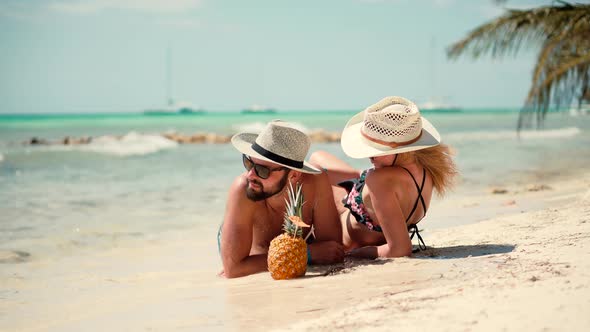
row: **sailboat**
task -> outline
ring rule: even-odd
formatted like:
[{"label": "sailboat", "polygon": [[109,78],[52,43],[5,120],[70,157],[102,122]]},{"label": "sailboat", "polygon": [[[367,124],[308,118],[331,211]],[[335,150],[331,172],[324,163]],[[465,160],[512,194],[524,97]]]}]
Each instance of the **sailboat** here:
[{"label": "sailboat", "polygon": [[581,103],[577,106],[573,106],[567,110],[569,115],[574,117],[582,115],[589,115],[590,113],[590,103]]},{"label": "sailboat", "polygon": [[421,111],[462,112],[459,106],[451,104],[446,101],[449,97],[443,97],[435,96],[435,90],[437,89],[436,78],[435,65],[435,61],[433,57],[435,53],[435,39],[436,38],[432,37],[430,43],[429,71],[430,87],[430,97],[425,101],[419,104],[418,106]]},{"label": "sailboat", "polygon": [[144,110],[146,111],[142,112],[146,115],[165,115],[188,114],[198,114],[205,113],[205,110],[201,109],[202,108],[197,108],[187,103],[180,102],[176,103],[173,101],[169,101],[168,105],[162,108]]},{"label": "sailboat", "polygon": [[167,96],[168,102],[166,106],[161,108],[151,109],[145,110],[143,113],[146,115],[165,115],[188,114],[198,114],[205,113],[205,110],[199,107],[194,107],[191,103],[187,102],[177,102],[173,99],[172,94],[172,87],[171,54],[171,50],[169,46],[167,54]]},{"label": "sailboat", "polygon": [[461,108],[458,106],[440,101],[436,99],[431,98],[425,102],[421,103],[418,105],[420,110],[423,111],[429,111],[450,112],[461,112]]},{"label": "sailboat", "polygon": [[267,114],[276,113],[276,109],[268,107],[262,105],[254,104],[247,108],[241,110],[241,113],[246,114]]},{"label": "sailboat", "polygon": [[[259,102],[265,100],[265,86],[266,66],[265,55],[262,51],[261,53],[257,53],[256,59],[255,66],[258,70],[256,77],[257,78],[255,91],[256,89],[258,93],[257,100]],[[262,103],[254,103],[244,108],[239,111],[243,114],[272,114],[277,112],[276,108],[271,107]]]}]

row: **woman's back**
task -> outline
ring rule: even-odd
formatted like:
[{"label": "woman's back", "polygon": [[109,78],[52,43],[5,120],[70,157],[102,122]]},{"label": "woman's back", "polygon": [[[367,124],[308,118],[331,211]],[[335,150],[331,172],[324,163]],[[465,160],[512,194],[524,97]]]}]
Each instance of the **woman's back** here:
[{"label": "woman's back", "polygon": [[[402,221],[408,225],[418,223],[425,215],[431,201],[433,189],[432,177],[426,172],[424,168],[414,163],[407,163],[409,164],[392,167],[379,168],[370,170],[366,176],[366,182],[362,192],[362,196],[366,209],[374,224],[378,225],[382,222],[378,216],[389,218],[389,216],[383,216],[375,210],[371,196],[378,195],[385,197],[391,197],[391,204],[398,204],[404,218]],[[390,196],[395,194],[395,198]]]},{"label": "woman's back", "polygon": [[[452,179],[457,172],[448,146],[441,144],[440,134],[428,120],[421,116],[418,108],[413,102],[401,97],[394,96],[385,98],[353,116],[346,124],[341,136],[341,145],[344,153],[351,158],[359,159],[368,158],[373,165],[374,169],[358,173],[344,162],[326,153],[317,153],[316,161],[327,171],[333,187],[333,196],[340,215],[343,228],[343,243],[351,255],[364,258],[408,256],[412,251],[412,237],[417,234],[420,248],[426,248],[416,225],[425,215],[430,204],[433,190],[442,196],[452,184]],[[342,200],[342,190],[335,185],[342,186],[346,192]],[[343,177],[348,175],[356,177],[350,180]],[[408,231],[413,232],[410,237]]]}]

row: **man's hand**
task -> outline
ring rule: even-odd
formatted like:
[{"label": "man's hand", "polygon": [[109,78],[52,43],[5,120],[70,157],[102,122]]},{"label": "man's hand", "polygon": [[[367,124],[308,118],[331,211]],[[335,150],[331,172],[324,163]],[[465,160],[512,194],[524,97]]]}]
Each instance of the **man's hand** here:
[{"label": "man's hand", "polygon": [[309,245],[313,265],[314,264],[327,264],[338,263],[343,262],[344,258],[344,248],[342,244],[335,241],[317,241]]},{"label": "man's hand", "polygon": [[374,259],[378,257],[378,252],[377,247],[373,246],[368,246],[366,247],[354,248],[346,253],[345,256],[350,257],[366,259]]}]

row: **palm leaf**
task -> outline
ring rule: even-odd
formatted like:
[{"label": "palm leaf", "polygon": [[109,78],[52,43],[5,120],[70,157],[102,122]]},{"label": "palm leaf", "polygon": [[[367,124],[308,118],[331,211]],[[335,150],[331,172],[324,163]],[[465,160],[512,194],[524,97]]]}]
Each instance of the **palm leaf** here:
[{"label": "palm leaf", "polygon": [[469,54],[476,59],[485,54],[489,54],[496,59],[510,54],[516,55],[522,46],[541,46],[533,74],[531,86],[519,118],[518,129],[525,125],[529,125],[534,114],[538,126],[542,123],[551,105],[570,105],[576,99],[580,105],[583,100],[590,100],[590,5],[559,2],[559,5],[541,7],[530,10],[510,10],[504,15],[473,30],[467,37],[452,45],[447,52],[449,58],[455,59],[464,54]]}]

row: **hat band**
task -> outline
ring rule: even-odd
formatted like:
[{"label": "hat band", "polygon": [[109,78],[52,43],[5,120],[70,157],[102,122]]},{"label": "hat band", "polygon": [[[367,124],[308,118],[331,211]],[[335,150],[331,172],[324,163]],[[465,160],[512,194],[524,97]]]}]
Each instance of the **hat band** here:
[{"label": "hat band", "polygon": [[383,145],[394,148],[407,145],[414,143],[420,139],[422,135],[422,130],[421,130],[419,135],[415,138],[409,141],[403,142],[389,142],[381,140],[371,137],[366,134],[361,130],[360,133],[361,131],[362,136],[370,141],[374,142],[378,144]]},{"label": "hat band", "polygon": [[262,147],[255,142],[252,145],[252,149],[257,152],[261,155],[273,161],[292,167],[301,169],[304,165],[303,161],[299,161],[287,158],[274,153]]}]

